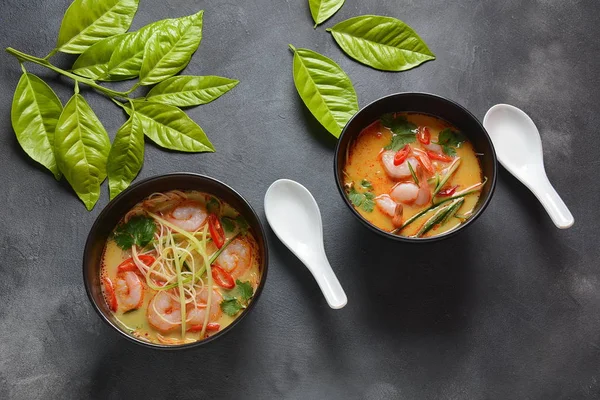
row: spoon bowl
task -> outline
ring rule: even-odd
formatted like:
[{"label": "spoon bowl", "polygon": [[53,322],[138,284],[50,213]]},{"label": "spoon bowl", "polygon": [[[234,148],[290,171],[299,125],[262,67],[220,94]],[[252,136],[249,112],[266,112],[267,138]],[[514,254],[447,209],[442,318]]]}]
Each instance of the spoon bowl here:
[{"label": "spoon bowl", "polygon": [[302,185],[294,181],[286,179],[281,179],[274,182],[266,192],[264,204],[267,219],[274,232],[287,248],[300,259],[314,276],[330,307],[336,309],[344,307],[347,302],[347,297],[328,261],[324,250],[322,221],[319,207],[311,193]]},{"label": "spoon bowl", "polygon": [[507,104],[498,104],[489,109],[484,118],[483,123],[491,138],[501,165],[530,189],[539,200],[550,216],[555,225],[559,228],[564,229],[571,227],[574,222],[573,216],[548,179],[544,168],[542,143],[539,132],[535,124],[527,114],[518,108]]}]

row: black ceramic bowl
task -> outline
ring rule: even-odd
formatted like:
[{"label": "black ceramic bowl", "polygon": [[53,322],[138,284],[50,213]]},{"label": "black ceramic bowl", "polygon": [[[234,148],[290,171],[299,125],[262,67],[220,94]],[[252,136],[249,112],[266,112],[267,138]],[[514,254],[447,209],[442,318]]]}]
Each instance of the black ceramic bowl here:
[{"label": "black ceramic bowl", "polygon": [[[476,117],[463,107],[455,102],[439,96],[425,93],[398,93],[381,98],[373,102],[362,109],[348,122],[341,134],[336,149],[334,164],[334,171],[338,189],[341,196],[353,214],[367,227],[380,235],[399,241],[415,243],[424,243],[440,240],[456,234],[472,224],[486,208],[490,201],[495,188],[497,175],[497,162],[495,152],[489,135]],[[396,235],[383,230],[370,223],[357,212],[347,197],[343,185],[343,172],[348,147],[362,130],[385,114],[393,112],[412,112],[426,114],[442,119],[452,124],[468,137],[477,152],[484,154],[479,157],[483,175],[489,180],[482,190],[479,201],[471,218],[454,230],[436,236],[425,238],[415,238]]]},{"label": "black ceramic bowl", "polygon": [[[90,230],[85,247],[83,259],[83,274],[85,286],[88,296],[94,308],[105,322],[126,338],[136,343],[147,347],[161,349],[181,349],[199,346],[215,340],[231,330],[248,314],[255,305],[262,292],[266,280],[268,265],[268,249],[265,233],[259,218],[251,206],[243,197],[230,187],[219,181],[206,176],[190,173],[173,173],[143,180],[124,191],[111,201],[100,214]],[[122,329],[115,320],[107,306],[102,293],[100,283],[100,277],[101,259],[105,243],[109,235],[124,215],[136,204],[151,194],[157,192],[164,192],[175,189],[184,190],[196,190],[212,194],[230,204],[243,215],[249,224],[250,228],[256,239],[260,253],[261,265],[261,280],[255,292],[253,300],[245,311],[223,330],[201,341],[176,346],[150,343],[132,336]]]}]

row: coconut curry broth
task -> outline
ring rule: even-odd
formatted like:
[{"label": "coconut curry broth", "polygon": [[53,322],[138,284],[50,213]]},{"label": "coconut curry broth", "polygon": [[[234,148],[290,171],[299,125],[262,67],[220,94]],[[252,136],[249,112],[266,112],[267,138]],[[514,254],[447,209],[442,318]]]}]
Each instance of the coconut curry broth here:
[{"label": "coconut curry broth", "polygon": [[[432,210],[407,225],[402,227],[413,216],[433,206],[434,201],[439,202],[455,196],[465,190],[473,187],[482,186],[482,174],[478,158],[471,143],[466,139],[448,151],[453,155],[445,154],[446,147],[436,144],[440,138],[440,133],[447,129],[458,132],[453,126],[445,121],[428,115],[412,113],[397,113],[392,116],[408,122],[404,133],[401,128],[395,131],[406,134],[409,129],[413,133],[407,158],[416,157],[416,162],[410,175],[401,177],[392,177],[384,165],[383,154],[390,145],[395,134],[380,119],[364,129],[349,147],[344,172],[344,181],[346,192],[357,211],[372,224],[384,230],[397,233],[403,236],[415,236],[430,237],[454,229],[467,219],[477,204],[480,191],[464,196],[464,201],[455,212],[454,216],[441,223],[436,224],[424,234],[418,233],[436,211]],[[403,183],[416,185],[419,178],[428,180],[428,189],[432,196],[438,183],[437,176],[442,177],[444,172],[458,158],[458,167],[449,178],[437,195],[423,204],[418,204],[409,197],[408,201],[395,201],[402,206],[401,221],[393,221],[392,212],[385,212],[385,207],[380,207],[381,196],[391,195],[394,188]],[[428,172],[421,161],[415,154],[423,155],[432,164],[434,172]],[[426,126],[430,140],[419,136],[421,132]],[[353,198],[352,193],[359,194]],[[430,142],[425,145],[421,142]]]},{"label": "coconut curry broth", "polygon": [[[244,310],[252,300],[252,296],[261,279],[260,263],[257,243],[243,218],[232,207],[210,195],[198,192],[172,192],[154,195],[134,207],[120,223],[107,242],[103,254],[101,274],[103,292],[108,305],[121,327],[133,336],[150,342],[164,344],[182,344],[201,340],[222,330],[232,323]],[[123,249],[123,236],[119,236],[119,228],[139,218],[150,218],[156,228],[150,241],[144,245],[134,245],[128,249]],[[210,277],[203,269],[206,264],[202,255],[202,244],[205,248],[207,261],[212,261]],[[195,247],[193,242],[184,232],[192,235],[201,247],[200,251]],[[213,288],[210,305],[206,304],[209,286]],[[214,214],[222,229],[214,229]],[[159,292],[161,297],[167,292],[170,296],[158,301]],[[184,292],[183,300],[180,296],[179,284]],[[186,308],[184,326],[182,308]],[[132,229],[126,232],[136,235],[136,231]],[[177,259],[181,268],[178,274]],[[135,290],[141,287],[141,295]]]}]

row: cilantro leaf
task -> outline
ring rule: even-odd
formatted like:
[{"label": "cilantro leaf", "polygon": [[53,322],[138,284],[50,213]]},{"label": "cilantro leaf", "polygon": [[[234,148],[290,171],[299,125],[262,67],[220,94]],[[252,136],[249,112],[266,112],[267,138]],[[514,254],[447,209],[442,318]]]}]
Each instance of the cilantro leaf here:
[{"label": "cilantro leaf", "polygon": [[391,130],[394,134],[406,135],[410,133],[415,134],[414,130],[418,127],[414,124],[409,122],[405,116],[395,116],[392,114],[386,114],[379,120],[383,125]]},{"label": "cilantro leaf", "polygon": [[364,178],[361,182],[361,186],[364,188],[369,189],[373,189],[371,182],[365,179]]},{"label": "cilantro leaf", "polygon": [[221,204],[220,203],[216,198],[211,196],[207,202],[206,204],[206,208],[208,212],[209,213],[213,213],[218,215],[220,212],[220,208]]},{"label": "cilantro leaf", "polygon": [[243,216],[239,215],[236,219],[235,217],[235,221],[241,233],[245,234],[248,230],[249,229],[249,225],[245,218]]},{"label": "cilantro leaf", "polygon": [[387,146],[383,147],[388,150],[398,151],[407,144],[412,143],[416,140],[416,131],[417,127],[415,124],[411,123],[403,116],[393,116],[393,114],[385,114],[380,120],[383,125],[391,130],[393,134],[391,142]]},{"label": "cilantro leaf", "polygon": [[249,281],[243,282],[239,280],[236,280],[236,287],[238,291],[239,295],[243,302],[247,303],[253,296],[254,295],[254,291]]},{"label": "cilantro leaf", "polygon": [[450,128],[446,128],[441,131],[438,137],[438,144],[441,145],[444,152],[445,153],[450,156],[456,156],[456,152],[455,149],[461,146],[463,142],[467,140],[464,134],[458,131],[454,131]]},{"label": "cilantro leaf", "polygon": [[242,306],[240,302],[235,298],[230,298],[232,299],[223,300],[220,304],[221,310],[226,314],[230,316],[235,316],[242,308]]},{"label": "cilantro leaf", "polygon": [[374,208],[375,204],[374,198],[375,198],[374,194],[370,192],[361,193],[357,192],[355,188],[352,188],[348,194],[348,198],[355,207],[360,208],[367,212],[372,212]]},{"label": "cilantro leaf", "polygon": [[143,216],[137,216],[131,218],[128,222],[118,226],[114,233],[114,239],[117,245],[124,250],[128,250],[134,245],[141,247],[145,246],[152,240],[156,230],[156,226],[152,218]]},{"label": "cilantro leaf", "polygon": [[367,212],[372,212],[374,208],[375,204],[374,198],[375,198],[374,194],[370,192],[366,192],[365,194],[364,192],[365,199],[362,204],[362,209]]},{"label": "cilantro leaf", "polygon": [[223,227],[226,232],[232,232],[235,230],[236,226],[234,220],[228,217],[222,217],[221,219],[221,223]]},{"label": "cilantro leaf", "polygon": [[354,206],[356,207],[360,207],[365,199],[365,198],[364,194],[357,192],[355,188],[353,187],[348,194],[349,199]]},{"label": "cilantro leaf", "polygon": [[452,157],[455,157],[456,155],[456,151],[454,147],[446,145],[442,145],[442,149],[444,153]]},{"label": "cilantro leaf", "polygon": [[391,142],[383,148],[389,150],[398,151],[406,145],[415,142],[416,138],[416,134],[410,133],[412,134],[403,135],[397,134],[393,136]]}]

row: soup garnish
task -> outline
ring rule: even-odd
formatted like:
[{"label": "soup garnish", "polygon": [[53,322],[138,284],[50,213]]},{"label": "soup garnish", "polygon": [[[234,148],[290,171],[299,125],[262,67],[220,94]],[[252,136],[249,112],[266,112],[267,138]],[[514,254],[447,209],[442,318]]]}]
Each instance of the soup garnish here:
[{"label": "soup garnish", "polygon": [[137,338],[154,343],[173,345],[195,342],[221,331],[240,315],[252,300],[256,288],[261,278],[260,263],[257,243],[247,223],[239,212],[223,201],[209,194],[196,191],[171,191],[164,193],[156,193],[139,203],[124,216],[107,242],[103,254],[101,274],[102,288],[108,307],[122,328]]},{"label": "soup garnish", "polygon": [[477,153],[465,135],[447,122],[429,115],[413,113],[394,113],[385,115],[361,131],[348,148],[344,170],[344,186],[349,200],[357,211],[368,221],[382,230],[408,237],[431,237],[455,229],[471,216],[478,201],[481,189],[487,181],[482,176]]}]

